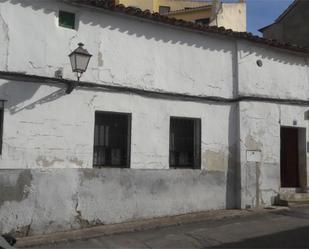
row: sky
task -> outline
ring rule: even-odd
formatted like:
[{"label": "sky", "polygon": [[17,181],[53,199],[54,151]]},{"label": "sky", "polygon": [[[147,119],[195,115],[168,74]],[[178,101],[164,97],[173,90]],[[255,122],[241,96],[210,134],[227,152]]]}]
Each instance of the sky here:
[{"label": "sky", "polygon": [[293,1],[294,0],[247,0],[247,31],[257,35],[261,35],[259,31],[258,32],[259,29],[268,25],[274,22],[280,15]]}]

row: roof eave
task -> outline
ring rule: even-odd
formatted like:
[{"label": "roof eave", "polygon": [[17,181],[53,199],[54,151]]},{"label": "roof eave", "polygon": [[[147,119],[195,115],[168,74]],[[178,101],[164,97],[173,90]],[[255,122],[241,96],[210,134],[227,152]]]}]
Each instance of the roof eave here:
[{"label": "roof eave", "polygon": [[271,24],[266,26],[259,29],[258,31],[262,32],[267,29],[276,24],[277,23],[273,23]]},{"label": "roof eave", "polygon": [[132,17],[135,19],[162,25],[169,26],[175,28],[198,33],[205,35],[225,36],[231,39],[247,40],[248,41],[273,48],[294,53],[301,54],[309,56],[309,49],[304,48],[299,46],[294,46],[290,44],[282,43],[278,41],[274,40],[270,40],[256,36],[250,33],[244,32],[236,32],[229,29],[225,29],[224,27],[207,26],[198,24],[161,15],[158,13],[152,13],[148,10],[149,11],[143,11],[137,8],[130,7],[126,7],[122,5],[113,6],[109,8],[102,1],[100,6],[93,5],[98,3],[97,0],[62,0],[68,3],[73,5],[94,8],[101,11],[103,10],[109,13],[121,15],[127,17]]}]

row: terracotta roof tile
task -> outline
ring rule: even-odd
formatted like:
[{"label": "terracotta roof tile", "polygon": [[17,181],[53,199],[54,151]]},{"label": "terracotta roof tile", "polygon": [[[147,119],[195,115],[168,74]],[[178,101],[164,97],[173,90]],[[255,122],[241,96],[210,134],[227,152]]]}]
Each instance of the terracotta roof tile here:
[{"label": "terracotta roof tile", "polygon": [[229,29],[225,29],[224,27],[209,26],[198,24],[192,22],[186,21],[179,19],[171,18],[164,15],[160,15],[159,13],[152,13],[148,10],[142,11],[141,9],[133,7],[126,7],[123,5],[115,5],[113,0],[62,0],[68,3],[73,3],[78,4],[87,5],[115,12],[126,14],[128,15],[150,20],[160,23],[168,24],[174,26],[186,28],[199,31],[204,32],[208,34],[216,34],[226,36],[233,38],[237,38],[242,39],[261,44],[267,45],[272,47],[277,48],[288,50],[294,52],[305,53],[309,53],[309,49],[307,49],[297,45],[292,45],[288,43],[283,43],[275,40],[271,40],[259,37],[247,32],[236,32]]}]

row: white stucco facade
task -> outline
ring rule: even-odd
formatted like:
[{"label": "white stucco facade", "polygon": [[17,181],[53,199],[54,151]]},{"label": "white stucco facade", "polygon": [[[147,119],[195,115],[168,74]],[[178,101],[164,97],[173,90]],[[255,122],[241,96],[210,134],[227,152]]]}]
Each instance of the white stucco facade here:
[{"label": "white stucco facade", "polygon": [[[35,6],[12,5],[9,1],[2,5],[3,15],[7,23],[11,23],[10,18],[14,19],[15,12],[28,16],[29,23],[19,23],[15,29],[8,29],[9,43],[8,53],[10,58],[3,69],[13,72],[24,72],[35,75],[54,76],[55,71],[62,67],[65,78],[75,79],[67,55],[76,48],[78,42],[83,41],[93,55],[87,72],[81,80],[103,84],[132,87],[140,89],[200,96],[218,96],[231,99],[233,92],[233,54],[234,44],[223,39],[220,40],[198,34],[183,35],[183,31],[144,22],[112,14],[84,9],[79,15],[78,31],[58,27],[57,17],[56,13],[61,9],[81,12],[81,10],[64,4],[35,3],[38,7],[34,10]],[[16,129],[5,128],[3,159],[1,163],[4,168],[25,168],[42,167],[42,160],[47,160],[50,167],[92,167],[92,158],[94,113],[96,110],[132,113],[132,168],[153,168],[164,169],[168,168],[169,117],[173,116],[202,118],[203,128],[203,151],[226,151],[228,147],[227,137],[220,131],[228,131],[228,118],[231,106],[214,106],[209,104],[192,102],[172,101],[120,93],[112,93],[78,90],[67,96],[56,86],[32,84],[15,84],[3,80],[1,97],[6,100],[6,122],[22,123],[18,130],[29,133],[24,138],[24,142],[18,141],[14,144]],[[45,19],[44,30],[37,27],[35,36],[24,36],[24,30],[34,26],[29,22],[32,18],[27,9],[33,16],[33,22],[42,15]],[[17,160],[12,160],[9,150],[18,147],[23,156],[14,156]],[[30,114],[33,118],[30,130],[24,125]],[[218,126],[217,119],[221,119],[219,133],[207,132]],[[142,140],[150,133],[151,142],[147,144]],[[90,19],[96,20],[97,25],[89,25]],[[58,44],[50,44],[49,40],[56,40]],[[46,128],[46,137],[41,136]],[[68,161],[76,159],[77,164]],[[210,109],[201,113],[200,109]],[[24,46],[19,45],[22,38]],[[28,135],[34,139],[32,144]],[[53,99],[50,104],[44,102],[49,102],[49,98]],[[76,138],[75,131],[81,136]],[[21,87],[25,88],[21,91],[17,91]],[[217,63],[223,66],[218,68]],[[59,126],[59,122],[65,125]]]},{"label": "white stucco facade", "polygon": [[[136,218],[146,218],[230,207],[252,207],[271,204],[280,191],[280,127],[285,126],[308,128],[307,112],[309,97],[309,77],[308,56],[274,48],[244,40],[204,34],[93,8],[65,4],[60,1],[25,1],[1,0],[0,5],[0,72],[18,72],[18,78],[0,76],[0,99],[4,101],[3,146],[0,162],[2,184],[7,188],[14,187],[23,174],[27,174],[25,185],[30,192],[23,198],[1,199],[0,204],[0,217],[6,217],[7,222],[0,227],[2,231],[18,230],[32,224],[32,233],[37,233],[50,222],[45,214],[51,214],[50,219],[56,223],[49,231],[65,230],[83,225],[75,220],[76,210],[71,206],[78,204],[85,220],[93,221],[97,218],[105,224],[125,221]],[[93,166],[94,125],[95,111],[130,113],[132,117],[130,169],[115,172],[104,168],[96,171],[90,180],[82,178]],[[169,138],[170,120],[173,116],[201,119],[201,169],[184,171],[169,169]],[[93,55],[87,71],[81,80],[115,88],[78,87],[70,94],[65,94],[66,85],[59,80],[41,82],[24,74],[48,77],[54,77],[56,71],[63,68],[63,78],[75,80],[67,55],[76,48],[79,42],[83,42],[88,51]],[[48,207],[40,186],[46,186],[38,180],[42,173],[51,190],[59,191],[56,176],[62,173],[68,180],[61,183],[64,190],[58,203],[67,213]],[[76,16],[76,30],[58,27],[59,10],[74,12]],[[135,191],[135,186],[146,173],[152,174],[144,191]],[[114,206],[123,201],[131,208],[121,209],[111,216],[111,206],[105,201],[105,196]],[[256,162],[248,162],[248,153],[252,151],[259,152],[262,158]],[[99,198],[96,191],[106,188],[116,193],[115,199],[106,192]],[[190,194],[190,187],[194,193],[194,200],[184,201],[183,192]],[[118,180],[130,174],[130,187]],[[158,186],[158,182],[168,183],[172,179],[165,192]],[[125,188],[136,193],[128,196],[123,194]],[[140,204],[142,200],[149,200],[149,205]],[[11,196],[18,195],[20,190],[16,189]],[[12,210],[12,217],[6,213],[8,209]],[[28,206],[35,199],[37,204]],[[12,178],[6,176],[15,171]],[[145,196],[150,192],[153,199]],[[257,65],[258,60],[262,61],[262,66]],[[105,177],[112,177],[105,183]],[[305,149],[305,159],[309,155]],[[92,197],[88,200],[87,193]]]}]

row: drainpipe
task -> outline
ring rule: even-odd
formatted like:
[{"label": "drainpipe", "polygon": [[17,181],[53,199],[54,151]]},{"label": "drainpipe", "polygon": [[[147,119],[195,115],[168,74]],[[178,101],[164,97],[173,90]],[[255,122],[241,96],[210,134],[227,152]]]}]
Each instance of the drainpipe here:
[{"label": "drainpipe", "polygon": [[210,23],[214,21],[215,21],[215,26],[218,26],[217,16],[222,6],[221,0],[212,0],[212,7],[211,14]]}]

